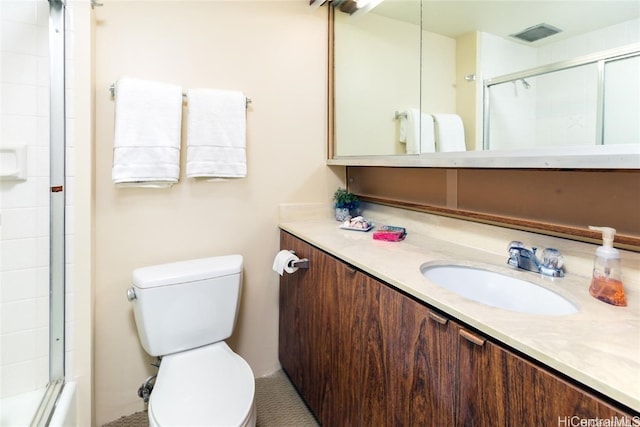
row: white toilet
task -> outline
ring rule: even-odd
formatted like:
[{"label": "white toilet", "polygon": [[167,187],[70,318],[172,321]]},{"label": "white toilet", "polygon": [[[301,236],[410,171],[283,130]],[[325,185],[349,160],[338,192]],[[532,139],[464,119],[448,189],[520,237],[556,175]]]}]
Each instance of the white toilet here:
[{"label": "white toilet", "polygon": [[180,426],[256,426],[256,411],[254,402],[255,380],[250,366],[223,341],[232,334],[235,323],[240,293],[243,259],[241,255],[228,255],[166,264],[135,269],[133,273],[133,287],[128,290],[128,298],[132,303],[140,341],[146,352],[153,356],[162,356],[160,367],[149,401],[148,414],[151,427]]}]

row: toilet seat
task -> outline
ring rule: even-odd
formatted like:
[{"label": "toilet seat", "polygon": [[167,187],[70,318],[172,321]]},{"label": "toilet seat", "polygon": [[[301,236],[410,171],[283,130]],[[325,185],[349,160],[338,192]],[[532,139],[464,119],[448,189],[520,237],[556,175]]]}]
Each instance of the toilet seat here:
[{"label": "toilet seat", "polygon": [[148,415],[151,426],[254,426],[256,418],[254,401],[255,383],[253,373],[247,362],[231,350],[224,341],[163,357],[156,381],[148,404]]}]

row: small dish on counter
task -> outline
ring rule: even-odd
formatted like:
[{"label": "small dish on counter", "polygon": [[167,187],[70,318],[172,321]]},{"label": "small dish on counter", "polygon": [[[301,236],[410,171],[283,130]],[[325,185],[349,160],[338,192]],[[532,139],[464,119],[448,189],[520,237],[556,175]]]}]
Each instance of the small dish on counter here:
[{"label": "small dish on counter", "polygon": [[345,229],[365,232],[371,230],[373,227],[373,223],[369,220],[366,219],[361,216],[356,217],[347,219],[341,224],[340,228]]}]

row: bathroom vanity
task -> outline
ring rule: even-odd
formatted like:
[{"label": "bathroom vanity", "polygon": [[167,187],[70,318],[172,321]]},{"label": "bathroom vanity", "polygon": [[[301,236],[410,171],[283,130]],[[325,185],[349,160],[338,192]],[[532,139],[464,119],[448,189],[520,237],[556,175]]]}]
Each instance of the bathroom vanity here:
[{"label": "bathroom vanity", "polygon": [[[635,289],[630,294],[631,307],[619,311],[575,293],[574,279],[549,280],[513,270],[513,274],[549,287],[564,287],[557,291],[577,304],[579,313],[568,316],[539,316],[512,312],[479,304],[438,288],[420,275],[420,263],[461,257],[468,263],[501,266],[501,258],[419,232],[408,227],[409,236],[402,243],[373,241],[371,234],[339,229],[337,223],[327,218],[281,222],[280,247],[309,260],[308,267],[280,278],[279,355],[282,367],[323,426],[452,425],[566,425],[588,419],[625,419],[632,425],[640,425],[640,391],[637,383],[640,375],[638,295]],[[605,312],[618,318],[600,323],[601,332],[594,331],[594,321]],[[588,335],[602,338],[601,342],[582,343]],[[610,328],[618,321],[619,337]],[[627,354],[615,352],[623,345]]]}]

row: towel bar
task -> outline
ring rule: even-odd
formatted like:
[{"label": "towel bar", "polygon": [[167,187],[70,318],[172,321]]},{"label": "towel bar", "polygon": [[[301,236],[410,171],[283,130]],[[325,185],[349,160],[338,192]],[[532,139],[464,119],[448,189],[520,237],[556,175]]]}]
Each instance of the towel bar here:
[{"label": "towel bar", "polygon": [[394,118],[396,120],[397,120],[401,117],[407,117],[407,112],[401,112],[395,111]]},{"label": "towel bar", "polygon": [[[116,86],[115,84],[111,84],[109,88],[109,90],[111,98],[115,98],[115,94]],[[246,100],[246,105],[248,108],[248,105],[252,103],[252,100],[251,99],[247,97]],[[188,96],[187,95],[184,91],[182,94],[183,98],[185,98]]]}]

